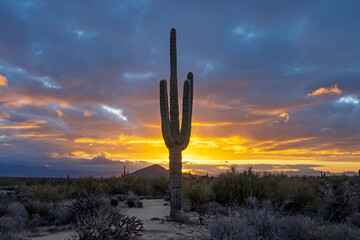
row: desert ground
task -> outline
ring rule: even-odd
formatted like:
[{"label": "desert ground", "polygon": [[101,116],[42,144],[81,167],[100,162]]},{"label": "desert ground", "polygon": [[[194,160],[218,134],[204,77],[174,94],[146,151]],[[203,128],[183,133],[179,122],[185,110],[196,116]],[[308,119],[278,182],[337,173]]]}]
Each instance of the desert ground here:
[{"label": "desert ground", "polygon": [[[187,213],[191,220],[189,224],[184,224],[169,222],[165,220],[170,211],[169,202],[165,201],[162,199],[158,199],[148,200],[142,200],[143,204],[143,208],[130,208],[121,206],[122,212],[130,216],[135,216],[142,220],[144,225],[145,231],[136,239],[143,240],[161,240],[159,239],[180,240],[205,239],[209,239],[210,237],[206,227],[202,226],[197,223],[197,216],[193,213]],[[76,234],[74,230],[67,230],[54,233],[54,231],[49,232],[44,229],[38,234],[40,236],[27,238],[33,240],[57,240],[72,239]],[[158,218],[161,220],[149,220],[153,218]]]}]

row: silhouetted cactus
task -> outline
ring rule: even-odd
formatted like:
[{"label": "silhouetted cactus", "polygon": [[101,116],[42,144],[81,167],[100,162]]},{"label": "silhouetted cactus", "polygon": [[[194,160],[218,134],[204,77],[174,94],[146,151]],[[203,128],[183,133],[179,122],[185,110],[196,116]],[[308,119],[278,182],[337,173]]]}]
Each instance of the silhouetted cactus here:
[{"label": "silhouetted cactus", "polygon": [[169,111],[167,87],[167,80],[160,80],[160,99],[161,121],[162,133],[166,146],[169,150],[170,184],[170,202],[171,200],[170,219],[177,221],[181,221],[181,217],[180,213],[181,207],[182,187],[181,183],[182,167],[182,152],[188,145],[190,140],[191,130],[192,105],[193,101],[193,75],[190,71],[184,83],[183,96],[183,108],[181,130],[179,128],[178,90],[177,85],[177,67],[176,30],[172,27],[170,34],[170,114]]}]

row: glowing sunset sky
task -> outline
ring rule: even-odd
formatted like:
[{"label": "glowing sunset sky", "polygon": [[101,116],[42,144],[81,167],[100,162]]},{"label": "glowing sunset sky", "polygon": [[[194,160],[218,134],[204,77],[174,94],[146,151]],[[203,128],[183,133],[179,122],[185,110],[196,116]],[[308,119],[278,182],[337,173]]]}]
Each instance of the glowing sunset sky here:
[{"label": "glowing sunset sky", "polygon": [[81,1],[0,1],[0,167],[17,165],[33,167],[44,166],[55,169],[80,169],[86,171],[118,172],[125,163],[130,171],[156,162],[166,167],[168,163],[168,151],[161,136],[159,102],[159,80],[169,77],[169,34],[171,27],[176,27],[178,39],[178,68],[179,90],[181,94],[183,81],[189,71],[194,73],[194,102],[192,135],[189,147],[183,153],[184,169],[199,173],[218,174],[234,163],[240,169],[252,165],[255,170],[315,172],[313,170],[334,172],[357,171],[360,167],[360,20],[360,1],[222,1],[147,1]]}]

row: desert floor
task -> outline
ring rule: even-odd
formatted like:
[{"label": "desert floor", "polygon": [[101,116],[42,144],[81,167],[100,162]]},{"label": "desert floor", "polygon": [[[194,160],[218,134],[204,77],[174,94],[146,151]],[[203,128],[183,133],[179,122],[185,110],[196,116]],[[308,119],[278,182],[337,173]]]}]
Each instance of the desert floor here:
[{"label": "desert floor", "polygon": [[[145,231],[143,232],[143,236],[136,238],[140,240],[160,240],[165,239],[180,240],[203,239],[210,239],[206,227],[197,224],[197,216],[193,213],[186,214],[190,217],[192,223],[188,224],[182,224],[164,221],[167,215],[168,215],[170,210],[169,203],[161,199],[157,199],[155,200],[142,200],[144,208],[123,208],[122,212],[130,216],[135,216],[142,220],[144,225]],[[50,233],[45,231],[39,233],[40,236],[28,238],[34,240],[61,240],[72,239],[76,234],[74,230],[67,230],[54,233],[55,232]],[[160,218],[160,220],[151,221],[150,219],[156,217]],[[165,202],[169,205],[164,206]]]}]

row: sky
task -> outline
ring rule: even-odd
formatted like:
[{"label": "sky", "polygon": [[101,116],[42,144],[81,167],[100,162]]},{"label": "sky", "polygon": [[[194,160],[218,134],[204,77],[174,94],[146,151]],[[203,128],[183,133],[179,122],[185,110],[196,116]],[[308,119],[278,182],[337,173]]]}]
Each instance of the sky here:
[{"label": "sky", "polygon": [[28,169],[26,175],[35,175],[36,169],[62,172],[78,170],[79,174],[100,173],[122,173],[124,164],[131,171],[156,163],[168,168],[168,151],[162,138],[160,126],[159,83],[160,79],[169,79],[169,34],[172,27],[177,29],[179,97],[181,111],[182,85],[188,71],[194,72],[194,93],[192,135],[189,146],[183,153],[183,170],[201,174],[209,173],[215,175],[225,171],[233,164],[240,170],[250,166],[259,171],[284,171],[308,173],[323,171],[331,173],[356,172],[360,169],[360,27],[360,2],[355,0],[333,1],[163,1],[159,0],[119,1],[5,1],[0,1],[0,164],[3,169],[0,175],[23,174],[21,169]]}]

